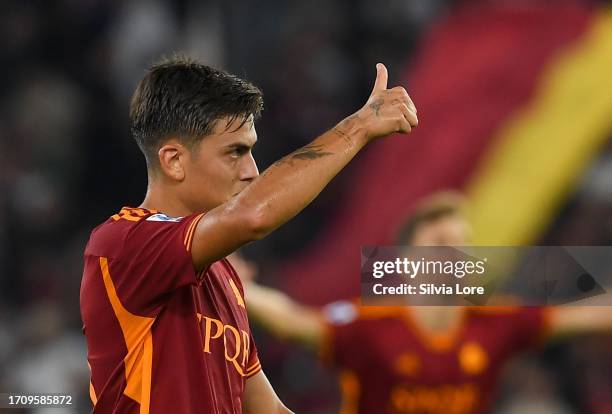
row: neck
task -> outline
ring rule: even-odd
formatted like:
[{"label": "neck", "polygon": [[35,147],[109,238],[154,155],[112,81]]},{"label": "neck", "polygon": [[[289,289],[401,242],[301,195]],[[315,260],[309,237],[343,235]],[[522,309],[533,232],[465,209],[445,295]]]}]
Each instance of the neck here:
[{"label": "neck", "polygon": [[172,217],[186,216],[193,213],[180,199],[171,189],[165,188],[162,189],[160,184],[157,183],[149,178],[149,184],[147,188],[147,192],[143,201],[139,207],[151,210],[155,210]]},{"label": "neck", "polygon": [[445,331],[454,329],[460,322],[465,309],[461,307],[449,306],[420,306],[412,308],[417,318],[415,318],[417,323],[432,331]]}]

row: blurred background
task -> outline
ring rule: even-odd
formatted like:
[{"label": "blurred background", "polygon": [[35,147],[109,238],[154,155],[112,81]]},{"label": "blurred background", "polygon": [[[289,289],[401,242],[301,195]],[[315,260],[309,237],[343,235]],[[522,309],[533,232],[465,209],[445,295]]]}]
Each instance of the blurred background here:
[{"label": "blurred background", "polygon": [[[384,62],[390,70],[390,85],[402,84],[418,106],[420,126],[410,137],[392,137],[365,150],[301,215],[263,241],[245,247],[244,254],[260,266],[259,282],[280,287],[301,301],[315,306],[358,295],[359,246],[390,243],[395,229],[418,199],[439,189],[460,189],[469,194],[477,244],[511,244],[608,245],[612,238],[612,2],[568,0],[385,0],[287,1],[103,0],[9,1],[0,2],[0,368],[0,392],[69,392],[78,400],[73,410],[53,409],[51,414],[88,412],[88,372],[78,304],[83,252],[90,230],[125,205],[139,206],[146,188],[145,162],[128,132],[128,99],[147,66],[164,54],[181,50],[252,81],[265,92],[265,112],[257,127],[259,140],[254,152],[261,171],[280,156],[308,142],[365,103],[375,77],[375,62]],[[554,344],[509,366],[495,406],[498,413],[612,413],[612,335],[574,337]],[[280,343],[256,328],[256,339],[265,371],[284,402],[298,413],[337,413],[340,398],[335,378],[306,350]],[[10,410],[14,413],[44,413],[39,411]]]}]

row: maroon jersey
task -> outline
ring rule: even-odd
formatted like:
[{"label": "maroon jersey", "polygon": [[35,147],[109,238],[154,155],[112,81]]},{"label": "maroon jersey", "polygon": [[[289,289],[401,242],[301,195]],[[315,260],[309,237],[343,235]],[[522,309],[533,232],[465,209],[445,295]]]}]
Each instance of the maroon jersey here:
[{"label": "maroon jersey", "polygon": [[464,308],[462,322],[455,331],[442,335],[428,333],[414,323],[409,308],[359,307],[349,302],[338,302],[327,307],[324,313],[328,322],[327,340],[322,355],[340,369],[342,390],[344,395],[343,413],[378,414],[384,413],[403,414],[466,414],[485,413],[489,411],[502,366],[509,358],[542,340],[545,330],[545,311],[540,308]]},{"label": "maroon jersey", "polygon": [[261,368],[247,319],[241,282],[227,259],[220,260],[198,274],[194,269],[190,249],[195,228],[202,214],[175,218],[144,209],[123,208],[120,212],[95,229],[85,250],[85,263],[80,297],[81,311],[88,348],[88,360],[91,370],[90,394],[94,405],[93,413],[142,414],[241,413],[241,399],[246,379],[258,373]]}]

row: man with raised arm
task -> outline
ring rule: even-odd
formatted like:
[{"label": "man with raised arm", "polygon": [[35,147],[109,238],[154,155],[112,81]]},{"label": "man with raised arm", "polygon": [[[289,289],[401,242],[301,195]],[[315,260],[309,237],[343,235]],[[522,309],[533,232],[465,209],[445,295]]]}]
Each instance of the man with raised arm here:
[{"label": "man with raised arm", "polygon": [[418,124],[414,103],[402,87],[387,89],[387,69],[378,63],[376,81],[366,105],[312,142],[281,159],[259,176],[251,151],[257,140],[254,124],[262,108],[262,94],[255,86],[230,74],[179,56],[152,67],[140,82],[132,98],[130,112],[132,133],[147,161],[148,187],[144,202],[137,208],[126,207],[93,230],[86,248],[80,301],[91,371],[90,394],[95,414],[224,413],[290,413],[274,392],[261,369],[246,313],[242,283],[225,257],[247,242],[262,238],[300,212],[361,149],[374,140],[395,132],[408,133]]}]

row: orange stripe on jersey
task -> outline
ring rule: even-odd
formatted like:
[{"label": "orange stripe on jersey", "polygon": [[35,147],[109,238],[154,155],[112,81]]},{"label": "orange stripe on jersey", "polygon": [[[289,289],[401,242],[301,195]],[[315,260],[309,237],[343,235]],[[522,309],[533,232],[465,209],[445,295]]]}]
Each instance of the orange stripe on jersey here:
[{"label": "orange stripe on jersey", "polygon": [[94,406],[97,404],[97,397],[95,393],[95,390],[91,381],[90,380],[89,387],[89,393],[91,401]]},{"label": "orange stripe on jersey", "polygon": [[251,377],[256,374],[261,370],[261,365],[259,361],[258,361],[250,368],[249,368],[244,376],[248,378]]},{"label": "orange stripe on jersey", "polygon": [[194,218],[192,222],[189,227],[186,238],[185,245],[187,251],[191,250],[193,236],[198,223],[203,216],[205,214],[203,213]]},{"label": "orange stripe on jersey", "polygon": [[261,368],[261,364],[259,360],[258,360],[254,363],[249,368],[245,369],[243,369],[236,359],[231,359],[226,356],[226,360],[231,361],[235,368],[238,373],[243,377],[250,377],[257,373]]},{"label": "orange stripe on jersey", "polygon": [[259,360],[258,360],[252,364],[251,367],[247,368],[247,372],[251,372],[252,371],[260,366],[261,366],[261,364]]},{"label": "orange stripe on jersey", "polygon": [[[89,393],[91,401],[94,406],[97,404],[97,398],[93,384],[93,383],[90,379],[89,388]],[[88,367],[91,375],[91,366],[89,362],[87,362]]]},{"label": "orange stripe on jersey", "polygon": [[142,379],[141,387],[143,399],[140,402],[140,414],[149,414],[150,410],[151,384],[152,379],[153,343],[152,334],[149,325],[149,331],[145,337],[144,350],[144,354],[142,358]]},{"label": "orange stripe on jersey", "polygon": [[250,378],[257,374],[261,371],[261,366],[259,366],[258,369],[257,369],[252,372],[245,375],[245,378]]},{"label": "orange stripe on jersey", "polygon": [[128,352],[124,359],[127,383],[124,394],[140,404],[140,414],[148,414],[150,407],[152,362],[152,337],[151,328],[156,318],[138,316],[131,313],[124,308],[116,292],[114,284],[109,271],[108,259],[100,256],[99,261],[107,294],[114,312],[119,322],[125,341]]},{"label": "orange stripe on jersey", "polygon": [[342,402],[340,410],[340,414],[354,414],[358,412],[358,405],[361,388],[358,377],[353,371],[347,370],[343,370],[340,374],[340,384],[342,395]]},{"label": "orange stripe on jersey", "polygon": [[[261,363],[258,361],[255,363],[249,368],[245,370],[240,365],[237,360],[233,359],[231,361],[239,374],[244,377],[249,377],[257,373],[261,367]],[[228,359],[230,358],[225,358]]]},{"label": "orange stripe on jersey", "polygon": [[186,248],[187,246],[187,242],[191,233],[192,229],[193,229],[196,223],[196,219],[194,219],[189,225],[186,232],[184,239],[184,244]]},{"label": "orange stripe on jersey", "polygon": [[193,236],[195,232],[197,225],[200,220],[204,215],[204,213],[203,213],[199,215],[194,219],[194,225],[192,229],[186,246],[188,251],[192,250],[191,249]]},{"label": "orange stripe on jersey", "polygon": [[239,290],[236,285],[233,279],[229,278],[229,283],[232,290],[236,298],[237,302],[238,305],[243,307],[244,309],[245,307],[245,303],[241,295]]}]

